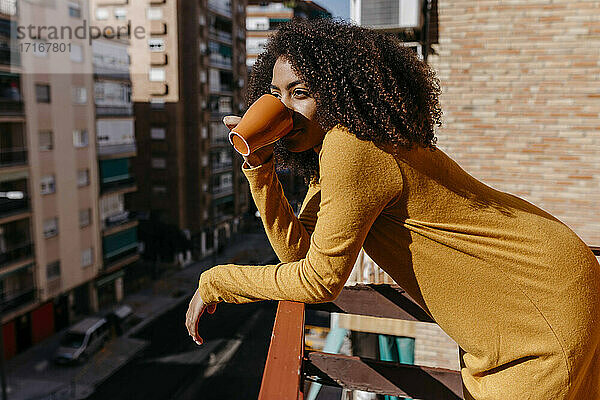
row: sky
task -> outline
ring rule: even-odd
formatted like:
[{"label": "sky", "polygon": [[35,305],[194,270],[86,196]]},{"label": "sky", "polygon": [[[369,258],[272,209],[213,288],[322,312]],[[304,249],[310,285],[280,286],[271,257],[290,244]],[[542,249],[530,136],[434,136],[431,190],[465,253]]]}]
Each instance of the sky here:
[{"label": "sky", "polygon": [[348,20],[350,15],[349,8],[349,4],[350,0],[317,0],[314,2],[325,8],[332,13],[332,17],[337,17]]}]

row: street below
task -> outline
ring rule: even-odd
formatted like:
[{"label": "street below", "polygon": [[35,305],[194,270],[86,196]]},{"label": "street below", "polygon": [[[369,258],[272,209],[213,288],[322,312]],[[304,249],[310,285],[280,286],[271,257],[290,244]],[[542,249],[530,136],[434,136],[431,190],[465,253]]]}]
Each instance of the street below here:
[{"label": "street below", "polygon": [[189,336],[184,325],[187,301],[158,318],[133,337],[150,342],[139,357],[132,360],[97,388],[89,400],[115,399],[176,400],[193,399],[256,399],[267,354],[276,308],[276,303],[264,302],[241,305],[219,304],[216,314],[206,314],[202,316],[199,330],[206,343],[197,346]]}]

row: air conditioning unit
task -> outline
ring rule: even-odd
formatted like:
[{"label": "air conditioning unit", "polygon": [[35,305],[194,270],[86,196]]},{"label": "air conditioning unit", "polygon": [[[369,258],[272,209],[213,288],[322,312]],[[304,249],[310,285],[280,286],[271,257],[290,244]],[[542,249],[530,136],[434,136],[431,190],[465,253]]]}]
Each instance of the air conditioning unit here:
[{"label": "air conditioning unit", "polygon": [[393,29],[420,28],[423,24],[423,0],[351,0],[351,19],[355,21],[359,25],[377,29]]}]

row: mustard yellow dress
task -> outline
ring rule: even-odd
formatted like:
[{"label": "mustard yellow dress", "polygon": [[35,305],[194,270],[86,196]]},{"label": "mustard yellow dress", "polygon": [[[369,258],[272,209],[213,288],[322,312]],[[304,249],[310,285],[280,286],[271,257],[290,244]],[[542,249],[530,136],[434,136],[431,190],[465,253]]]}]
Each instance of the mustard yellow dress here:
[{"label": "mustard yellow dress", "polygon": [[494,189],[473,178],[440,150],[416,148],[392,155],[383,151],[370,142],[359,140],[340,125],[326,133],[319,155],[320,182],[310,185],[298,219],[284,196],[272,162],[244,170],[271,243],[282,263],[266,266],[219,265],[203,273],[199,281],[199,292],[204,301],[242,303],[266,299],[299,301],[309,303],[330,301],[339,294],[350,273],[361,247],[382,268],[415,300],[464,351],[461,355],[462,375],[466,399],[513,400],[600,399],[600,265],[588,247],[566,226],[548,213],[517,197]]}]

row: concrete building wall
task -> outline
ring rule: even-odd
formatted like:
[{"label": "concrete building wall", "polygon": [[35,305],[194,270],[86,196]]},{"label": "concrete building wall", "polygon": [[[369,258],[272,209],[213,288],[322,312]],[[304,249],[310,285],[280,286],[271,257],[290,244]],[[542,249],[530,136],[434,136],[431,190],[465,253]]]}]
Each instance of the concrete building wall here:
[{"label": "concrete building wall", "polygon": [[430,56],[429,62],[439,73],[443,90],[442,105],[445,113],[444,124],[438,135],[438,144],[466,170],[493,187],[520,196],[550,212],[568,225],[587,243],[592,245],[600,243],[600,82],[600,2],[566,0],[458,1],[440,0],[438,4],[439,15],[439,45],[434,45],[435,55]]},{"label": "concrete building wall", "polygon": [[[30,53],[22,53],[23,66],[22,90],[25,103],[27,147],[29,151],[30,181],[33,215],[32,222],[36,256],[36,285],[40,290],[40,301],[44,301],[69,290],[94,277],[102,259],[98,223],[98,198],[97,175],[93,99],[93,78],[91,74],[92,52],[85,39],[73,38],[70,43],[81,46],[81,61],[64,62],[55,60],[61,55],[49,52],[43,58]],[[20,9],[20,23],[29,20],[50,26],[79,26],[88,13],[87,3],[81,3],[81,18],[70,18],[66,2],[59,2],[56,7],[44,7],[22,2]],[[52,131],[53,149],[40,151],[39,137],[41,131]],[[39,102],[36,98],[36,84],[50,85],[50,99],[48,103]],[[44,234],[44,221],[53,218],[58,218],[58,234],[46,238]],[[52,174],[55,180],[55,192],[48,194],[41,194],[41,179]],[[75,146],[73,136],[74,130],[87,130],[88,144],[79,148]],[[79,223],[79,210],[91,209],[90,225],[81,229]],[[93,253],[93,263],[86,267],[82,268],[82,251],[90,248]],[[60,276],[48,277],[47,265],[60,261]],[[89,178],[87,185],[78,186],[78,173],[87,169]],[[84,89],[85,101],[78,103],[74,100],[74,88]],[[48,63],[57,67],[45,68]]]}]

